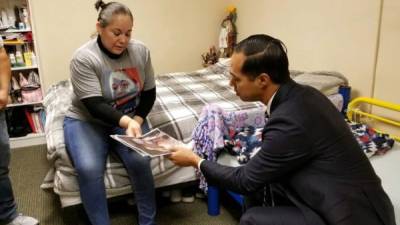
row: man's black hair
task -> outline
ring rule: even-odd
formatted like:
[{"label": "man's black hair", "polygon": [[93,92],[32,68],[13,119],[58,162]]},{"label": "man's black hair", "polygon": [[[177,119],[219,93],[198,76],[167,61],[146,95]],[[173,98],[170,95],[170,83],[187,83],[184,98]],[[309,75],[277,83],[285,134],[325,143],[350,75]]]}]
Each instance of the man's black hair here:
[{"label": "man's black hair", "polygon": [[249,76],[250,78],[254,79],[262,73],[268,74],[273,82],[277,84],[282,84],[289,80],[289,66],[286,47],[283,42],[278,39],[272,37],[264,34],[257,34],[248,37],[237,44],[235,48],[235,53],[243,53],[246,57],[245,61],[242,67],[242,73]]}]

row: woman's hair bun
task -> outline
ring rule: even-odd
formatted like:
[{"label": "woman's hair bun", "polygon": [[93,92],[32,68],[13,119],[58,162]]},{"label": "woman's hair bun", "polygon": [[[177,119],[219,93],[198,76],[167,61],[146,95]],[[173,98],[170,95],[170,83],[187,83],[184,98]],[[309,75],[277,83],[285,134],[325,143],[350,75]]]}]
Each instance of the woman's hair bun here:
[{"label": "woman's hair bun", "polygon": [[106,4],[102,1],[104,0],[97,0],[95,4],[95,7],[97,11],[101,8],[103,8]]}]

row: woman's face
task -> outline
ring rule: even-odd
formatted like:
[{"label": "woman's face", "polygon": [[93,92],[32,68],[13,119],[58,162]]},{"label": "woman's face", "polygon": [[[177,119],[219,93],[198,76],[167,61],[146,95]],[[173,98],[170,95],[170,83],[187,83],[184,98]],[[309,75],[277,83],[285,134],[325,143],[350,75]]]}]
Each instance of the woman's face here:
[{"label": "woman's face", "polygon": [[97,30],[101,38],[102,43],[107,50],[114,54],[120,55],[127,47],[131,38],[131,34],[133,25],[133,21],[129,15],[118,14],[113,16],[111,22],[105,27],[101,27],[99,23],[97,23]]}]

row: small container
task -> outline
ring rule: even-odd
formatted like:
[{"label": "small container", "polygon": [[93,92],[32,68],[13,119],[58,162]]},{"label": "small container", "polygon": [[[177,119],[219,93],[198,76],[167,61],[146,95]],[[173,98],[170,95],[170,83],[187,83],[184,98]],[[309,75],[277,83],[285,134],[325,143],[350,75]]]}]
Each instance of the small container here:
[{"label": "small container", "polygon": [[24,52],[23,55],[26,67],[27,66],[32,66],[32,63],[31,58],[32,52]]},{"label": "small container", "polygon": [[17,63],[16,64],[16,59],[14,54],[12,53],[10,53],[9,56],[10,62],[12,67],[15,67]]},{"label": "small container", "polygon": [[19,66],[25,66],[25,64],[23,58],[23,57],[20,51],[16,51],[15,60],[16,58],[16,65]]},{"label": "small container", "polygon": [[31,53],[30,59],[31,57],[31,65],[33,66],[37,66],[37,59],[33,51]]},{"label": "small container", "polygon": [[23,30],[25,29],[25,24],[23,22],[19,22],[18,27],[18,29]]}]

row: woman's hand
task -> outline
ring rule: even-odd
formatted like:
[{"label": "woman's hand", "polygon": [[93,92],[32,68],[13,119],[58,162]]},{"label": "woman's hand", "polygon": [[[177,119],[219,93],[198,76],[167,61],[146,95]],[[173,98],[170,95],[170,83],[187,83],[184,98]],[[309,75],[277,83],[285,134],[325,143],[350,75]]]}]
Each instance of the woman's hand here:
[{"label": "woman's hand", "polygon": [[174,146],[170,149],[172,154],[168,155],[168,157],[173,163],[179,166],[185,166],[183,167],[191,166],[198,168],[197,167],[198,164],[201,159],[198,155],[193,152],[192,149],[186,146],[182,145],[176,145],[178,146]]},{"label": "woman's hand", "polygon": [[138,116],[134,116],[133,120],[130,116],[125,115],[120,119],[119,126],[126,129],[126,135],[134,137],[139,137],[142,135],[141,124],[143,123],[143,119],[142,118]]},{"label": "woman's hand", "polygon": [[136,119],[131,119],[128,124],[128,127],[126,129],[126,134],[129,136],[136,137],[140,137],[142,134],[141,126],[138,121],[134,120]]}]

